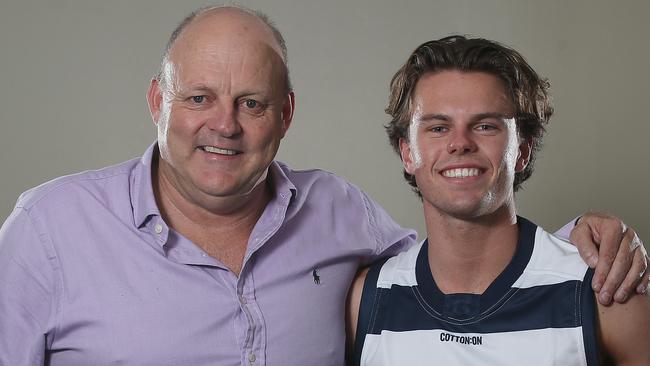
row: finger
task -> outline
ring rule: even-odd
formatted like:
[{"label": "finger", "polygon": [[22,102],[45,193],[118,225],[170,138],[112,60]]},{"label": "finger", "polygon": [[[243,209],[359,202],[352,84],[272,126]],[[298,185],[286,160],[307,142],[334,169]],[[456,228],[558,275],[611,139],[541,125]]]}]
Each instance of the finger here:
[{"label": "finger", "polygon": [[590,268],[595,268],[598,261],[598,249],[590,227],[587,223],[578,223],[573,229],[570,234],[569,239],[577,248],[581,256]]},{"label": "finger", "polygon": [[[614,294],[626,277],[631,266],[631,262],[634,255],[629,250],[633,237],[632,235],[624,235],[621,241],[621,236],[612,230],[606,230],[602,233],[601,251],[600,258],[594,274],[594,280],[604,280],[598,295],[598,301],[604,305],[610,305]],[[616,245],[618,248],[618,252],[615,258],[611,258],[609,253],[605,253],[603,249],[607,245]],[[597,285],[592,283],[594,287]]]},{"label": "finger", "polygon": [[630,295],[634,293],[644,278],[647,267],[647,264],[645,254],[640,247],[634,248],[634,256],[632,261],[632,265],[623,282],[616,292],[613,300],[619,303],[623,303],[628,299]]},{"label": "finger", "polygon": [[[629,243],[625,243],[625,245],[621,243],[624,238],[620,221],[616,220],[615,224],[611,222],[611,218],[601,218],[597,224],[589,227],[592,232],[599,232],[599,248],[598,261],[596,265],[592,282],[592,288],[597,292],[601,292],[607,278],[610,285],[607,292],[599,294],[605,299],[612,296],[614,291],[623,280],[630,264],[631,257],[627,251]],[[619,258],[619,263],[624,266],[625,272],[621,273],[623,267],[617,267],[617,272],[609,274],[615,259],[619,252],[624,255],[626,261],[621,261]],[[620,252],[622,247],[625,252]],[[617,284],[612,288],[612,283]]]},{"label": "finger", "polygon": [[648,256],[645,247],[642,245],[639,249],[643,254],[645,266],[644,265],[645,270],[643,275],[642,276],[640,284],[636,287],[636,292],[640,294],[645,294],[648,290],[648,286],[650,279],[650,271],[648,271],[648,262],[650,258]]},{"label": "finger", "polygon": [[[636,290],[638,294],[645,294],[648,292],[650,285],[649,286],[650,280],[650,271],[646,271],[642,277],[641,283],[638,285]],[[646,256],[646,261],[648,261],[648,259]]]}]

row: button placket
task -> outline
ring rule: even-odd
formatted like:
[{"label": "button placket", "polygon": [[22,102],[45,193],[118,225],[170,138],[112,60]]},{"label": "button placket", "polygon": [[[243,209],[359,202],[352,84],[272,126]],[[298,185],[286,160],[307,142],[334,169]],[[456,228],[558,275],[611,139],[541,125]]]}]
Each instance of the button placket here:
[{"label": "button placket", "polygon": [[256,339],[258,335],[256,334],[257,322],[254,313],[250,307],[253,299],[248,299],[246,294],[249,292],[246,288],[247,278],[248,274],[246,268],[242,268],[238,282],[237,289],[237,295],[241,310],[245,316],[247,322],[246,327],[246,336],[244,346],[242,351],[244,352],[244,359],[251,363],[255,363],[256,357],[252,350],[255,348]]}]

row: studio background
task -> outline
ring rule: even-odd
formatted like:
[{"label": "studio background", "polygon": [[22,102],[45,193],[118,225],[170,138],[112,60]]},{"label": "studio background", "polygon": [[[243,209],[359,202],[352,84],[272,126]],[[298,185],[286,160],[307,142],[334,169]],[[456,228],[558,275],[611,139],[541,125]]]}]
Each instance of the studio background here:
[{"label": "studio background", "polygon": [[[454,33],[458,33],[498,40],[519,50],[540,74],[550,78],[555,110],[535,172],[517,196],[519,213],[552,231],[587,209],[599,209],[621,216],[650,245],[650,221],[645,211],[650,203],[650,126],[648,112],[650,82],[649,1],[636,1],[460,1],[321,1],[259,0],[239,3],[266,12],[285,35],[289,52],[289,66],[298,104],[294,120],[278,156],[295,168],[324,168],[353,181],[379,202],[403,225],[413,227],[424,234],[421,205],[402,178],[400,161],[389,146],[382,126],[389,120],[385,112],[390,78],[417,44]],[[21,192],[58,176],[111,165],[141,155],[156,136],[148,111],[144,95],[170,33],[185,14],[207,3],[203,1],[3,0],[0,4],[0,220],[7,217]]]}]

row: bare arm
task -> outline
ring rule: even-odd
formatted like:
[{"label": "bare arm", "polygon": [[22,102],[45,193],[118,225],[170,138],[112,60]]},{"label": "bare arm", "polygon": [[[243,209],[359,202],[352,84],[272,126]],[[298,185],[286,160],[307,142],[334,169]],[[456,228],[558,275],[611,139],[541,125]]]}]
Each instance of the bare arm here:
[{"label": "bare arm", "polygon": [[348,293],[346,308],[346,353],[349,365],[353,355],[356,331],[359,315],[359,311],[365,278],[368,272],[369,268],[360,269],[352,283]]},{"label": "bare arm", "polygon": [[600,346],[608,361],[616,365],[627,366],[650,365],[650,298],[647,294],[632,296],[625,304],[614,304],[610,306],[605,306],[598,303],[598,317],[600,333]]}]

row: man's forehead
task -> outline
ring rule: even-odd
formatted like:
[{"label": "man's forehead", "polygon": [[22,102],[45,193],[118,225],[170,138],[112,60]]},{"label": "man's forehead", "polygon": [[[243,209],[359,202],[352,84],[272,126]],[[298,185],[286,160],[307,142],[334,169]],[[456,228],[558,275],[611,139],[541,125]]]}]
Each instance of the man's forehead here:
[{"label": "man's forehead", "polygon": [[490,73],[470,71],[447,70],[424,74],[418,81],[412,96],[412,110],[414,114],[450,111],[462,111],[470,113],[497,113],[512,114],[515,108],[503,81],[497,76]]},{"label": "man's forehead", "polygon": [[273,50],[282,58],[282,51],[269,26],[256,16],[240,9],[226,7],[209,10],[197,16],[183,31],[170,49],[170,56],[174,57],[175,54],[188,52],[192,53],[209,52],[232,52],[238,49],[252,48],[266,45],[268,49]]}]

